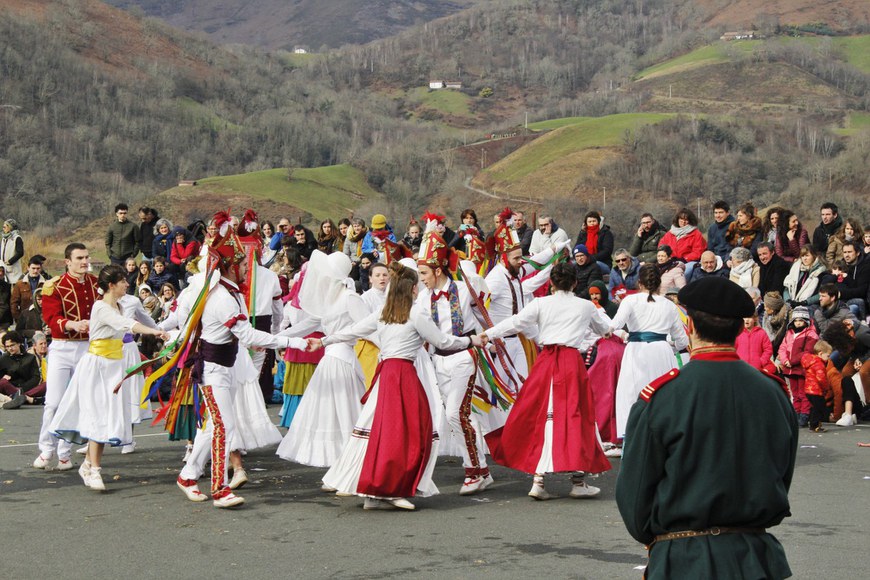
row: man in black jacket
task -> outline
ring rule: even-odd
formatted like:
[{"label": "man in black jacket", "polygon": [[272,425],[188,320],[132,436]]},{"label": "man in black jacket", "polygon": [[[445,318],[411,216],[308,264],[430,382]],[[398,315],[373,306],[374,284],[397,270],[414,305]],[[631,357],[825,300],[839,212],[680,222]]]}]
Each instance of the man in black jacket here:
[{"label": "man in black jacket", "polygon": [[825,202],[820,209],[820,213],[821,221],[814,231],[812,237],[812,244],[814,248],[819,255],[824,256],[827,251],[829,238],[836,233],[843,223],[838,214],[838,206],[831,202]]},{"label": "man in black jacket", "polygon": [[513,219],[514,228],[520,240],[520,246],[522,249],[524,256],[529,254],[529,250],[534,232],[532,228],[530,228],[526,222],[525,217],[523,212],[518,211],[513,213],[512,219]]},{"label": "man in black jacket", "polygon": [[149,262],[153,259],[152,249],[154,238],[154,226],[159,217],[156,209],[148,207],[142,207],[138,209],[138,214],[141,221],[140,228],[140,247],[145,261]]},{"label": "man in black jacket", "polygon": [[771,291],[775,291],[782,294],[784,285],[784,281],[790,270],[791,264],[776,254],[775,249],[773,244],[769,242],[763,242],[758,245],[757,249],[760,269],[760,274],[759,289],[762,296]]},{"label": "man in black jacket", "polygon": [[0,359],[0,391],[13,399],[2,406],[5,410],[18,408],[25,403],[40,403],[38,395],[44,394],[44,384],[40,393],[36,393],[36,387],[40,384],[41,376],[39,363],[36,356],[22,351],[23,338],[16,331],[10,331],[3,336],[3,345],[6,352]]},{"label": "man in black jacket", "polygon": [[857,325],[857,321],[847,305],[839,299],[839,291],[836,284],[830,283],[825,283],[820,286],[819,291],[819,308],[815,309],[812,316],[820,336],[834,323],[850,319]]},{"label": "man in black jacket", "polygon": [[859,320],[863,320],[867,313],[867,305],[866,301],[870,284],[870,260],[858,246],[856,241],[846,241],[843,245],[843,257],[847,267],[843,272],[835,268],[831,272],[843,281],[838,282],[840,299],[846,303]]}]

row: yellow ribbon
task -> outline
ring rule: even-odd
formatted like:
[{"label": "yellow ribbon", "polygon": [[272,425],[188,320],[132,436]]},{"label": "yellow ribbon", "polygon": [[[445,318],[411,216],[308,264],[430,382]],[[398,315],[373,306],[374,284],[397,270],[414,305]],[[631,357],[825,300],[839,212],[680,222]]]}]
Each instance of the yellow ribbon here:
[{"label": "yellow ribbon", "polygon": [[119,360],[123,358],[123,339],[95,339],[90,342],[88,352],[95,355],[114,360]]}]

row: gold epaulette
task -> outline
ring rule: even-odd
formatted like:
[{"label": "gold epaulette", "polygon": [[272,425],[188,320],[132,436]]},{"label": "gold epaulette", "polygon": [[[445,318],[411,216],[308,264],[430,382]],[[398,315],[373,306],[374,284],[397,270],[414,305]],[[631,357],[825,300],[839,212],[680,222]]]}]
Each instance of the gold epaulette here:
[{"label": "gold epaulette", "polygon": [[787,396],[791,398],[792,395],[789,389],[787,382],[781,377],[771,372],[763,368],[759,369],[762,374],[769,378],[773,379],[780,386]]},{"label": "gold epaulette", "polygon": [[42,297],[49,296],[54,292],[56,284],[61,278],[61,276],[55,276],[49,280],[44,283],[42,289]]},{"label": "gold epaulette", "polygon": [[680,373],[679,369],[675,368],[649,383],[640,393],[639,397],[646,402],[649,402],[654,394],[663,386],[677,377]]}]

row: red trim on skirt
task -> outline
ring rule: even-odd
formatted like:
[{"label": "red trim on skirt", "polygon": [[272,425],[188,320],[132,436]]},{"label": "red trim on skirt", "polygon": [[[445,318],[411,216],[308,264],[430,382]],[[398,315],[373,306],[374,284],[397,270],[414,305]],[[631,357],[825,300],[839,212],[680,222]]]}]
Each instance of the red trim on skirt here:
[{"label": "red trim on skirt", "polygon": [[612,466],[598,443],[595,429],[594,406],[583,359],[577,349],[558,345],[547,345],[540,354],[523,386],[503,428],[485,435],[493,459],[500,464],[531,474],[536,472],[543,450],[551,381],[553,394],[553,443],[552,448],[554,472],[566,472],[579,471],[599,473],[609,470]]}]

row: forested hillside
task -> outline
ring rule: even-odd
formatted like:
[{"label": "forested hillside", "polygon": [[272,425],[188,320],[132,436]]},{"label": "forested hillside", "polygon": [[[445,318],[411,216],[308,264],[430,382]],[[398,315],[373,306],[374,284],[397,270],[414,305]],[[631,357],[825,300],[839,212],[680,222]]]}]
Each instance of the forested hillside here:
[{"label": "forested hillside", "polygon": [[454,13],[474,2],[474,0],[298,0],[291,2],[284,0],[134,0],[108,0],[108,4],[127,9],[139,9],[146,15],[160,18],[183,30],[206,32],[214,42],[248,44],[273,49],[292,49],[296,46],[305,46],[309,51],[349,44],[361,44],[393,35],[411,26]]}]

